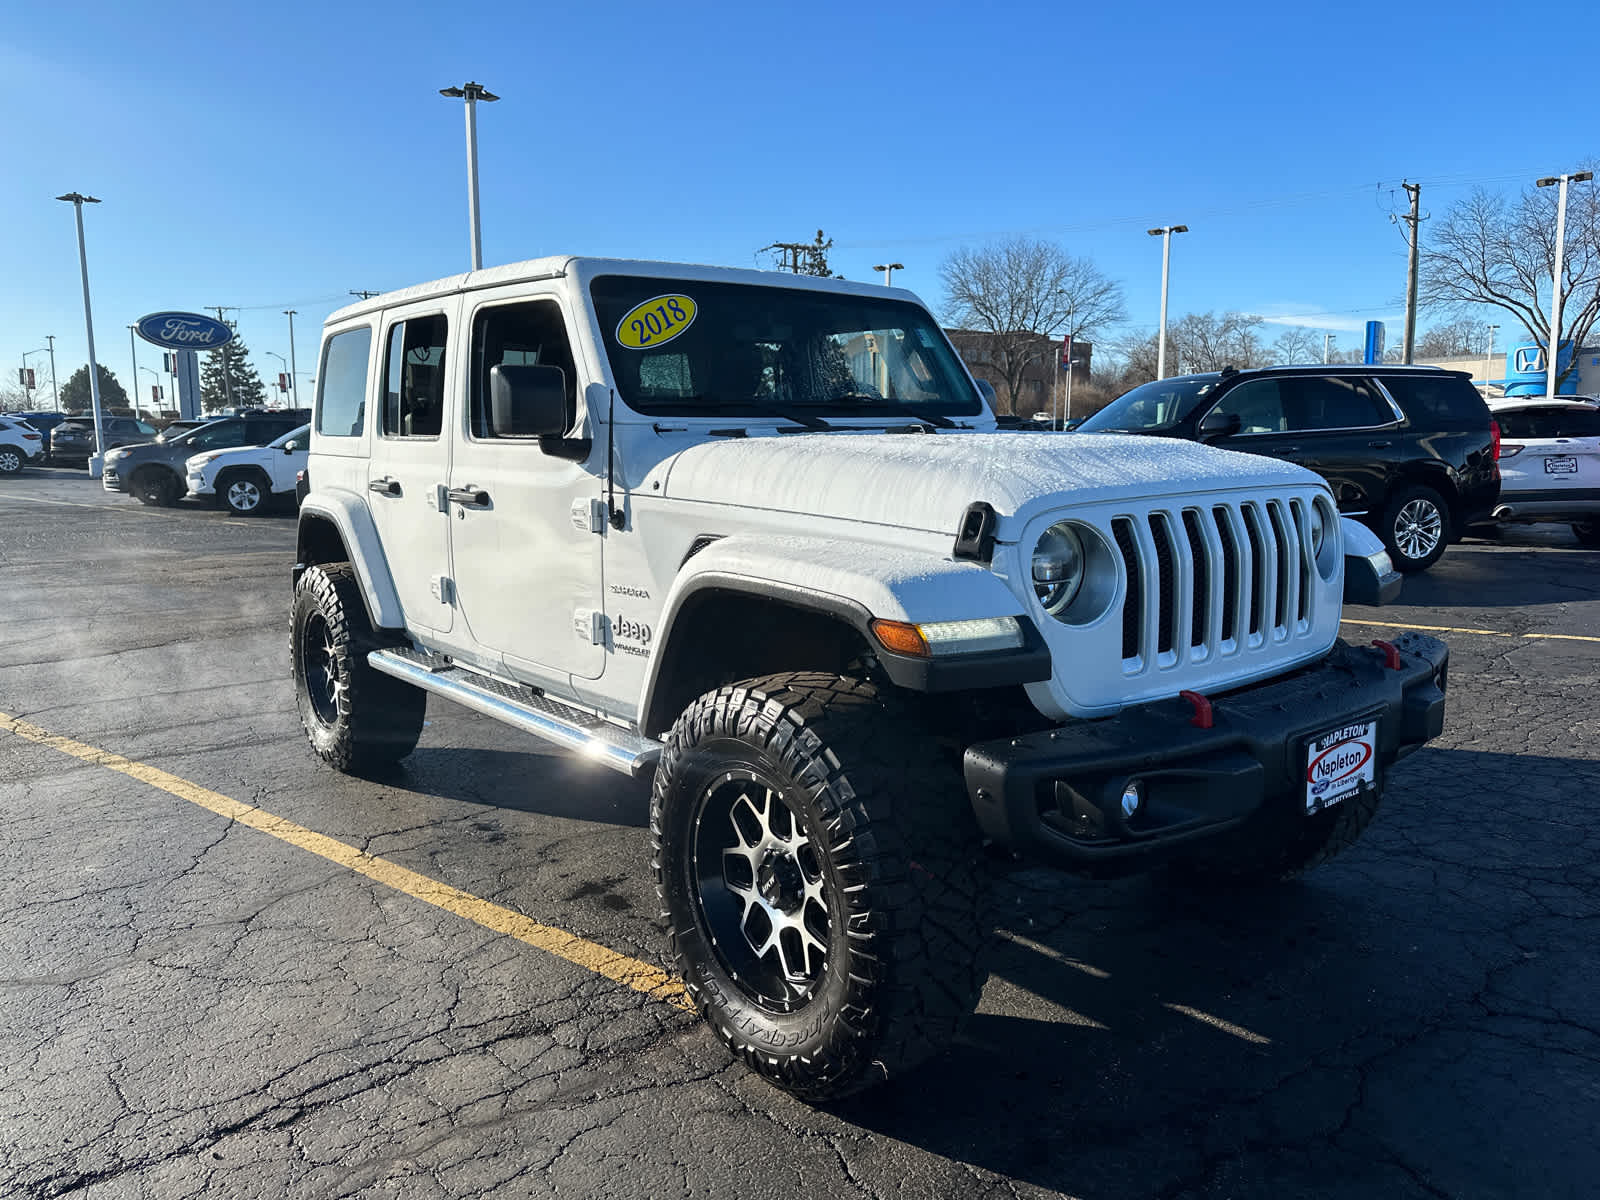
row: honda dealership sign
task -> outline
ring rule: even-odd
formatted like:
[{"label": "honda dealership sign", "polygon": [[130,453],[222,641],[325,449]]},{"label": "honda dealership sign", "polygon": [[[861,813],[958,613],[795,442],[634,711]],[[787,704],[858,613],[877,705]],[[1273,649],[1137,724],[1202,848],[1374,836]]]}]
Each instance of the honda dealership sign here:
[{"label": "honda dealership sign", "polygon": [[219,349],[233,339],[233,331],[223,322],[201,314],[182,312],[160,312],[140,318],[136,324],[137,334],[146,341],[170,350],[210,351]]}]

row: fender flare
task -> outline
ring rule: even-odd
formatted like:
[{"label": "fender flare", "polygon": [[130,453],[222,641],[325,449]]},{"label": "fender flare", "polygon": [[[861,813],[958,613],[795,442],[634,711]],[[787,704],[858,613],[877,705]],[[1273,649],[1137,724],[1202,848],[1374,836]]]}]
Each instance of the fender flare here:
[{"label": "fender flare", "polygon": [[[733,535],[713,541],[686,561],[670,587],[657,626],[663,633],[640,690],[638,713],[649,714],[664,666],[670,659],[677,619],[689,602],[708,591],[747,594],[832,618],[858,631],[896,685],[924,692],[1037,681],[1050,678],[1050,657],[1044,641],[1005,581],[980,564],[952,560],[931,552],[810,537]],[[895,654],[884,649],[869,632],[874,618],[914,623],[1008,616],[1018,618],[1025,640],[1022,649],[979,653],[944,662]]]},{"label": "fender flare", "polygon": [[[340,489],[322,489],[310,493],[300,508],[298,545],[303,547],[305,526],[311,521],[325,521],[333,525],[345,548],[356,574],[373,628],[404,629],[404,613],[372,518],[362,496]],[[295,572],[297,581],[306,564],[297,561]]]}]

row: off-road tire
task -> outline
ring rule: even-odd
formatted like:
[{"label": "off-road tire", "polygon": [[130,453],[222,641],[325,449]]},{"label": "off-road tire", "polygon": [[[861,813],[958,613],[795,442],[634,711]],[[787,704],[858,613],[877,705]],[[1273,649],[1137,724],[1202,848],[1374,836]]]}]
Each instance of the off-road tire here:
[{"label": "off-road tire", "polygon": [[[248,517],[261,515],[270,505],[272,497],[270,483],[261,471],[251,468],[228,471],[218,477],[215,483],[215,492],[218,504],[234,515]],[[251,494],[255,500],[246,507],[240,506]],[[241,494],[235,495],[236,484]]]},{"label": "off-road tire", "polygon": [[1168,867],[1168,876],[1182,884],[1209,889],[1242,889],[1284,883],[1325,862],[1355,843],[1375,816],[1383,798],[1380,788],[1370,788],[1307,817],[1298,807],[1298,794],[1279,799],[1278,803],[1265,805],[1237,828],[1210,841]]},{"label": "off-road tire", "polygon": [[169,507],[175,505],[181,493],[177,480],[171,471],[158,467],[148,467],[135,472],[130,482],[132,492],[139,501],[148,506]]},{"label": "off-road tire", "polygon": [[[700,697],[680,716],[668,737],[653,784],[651,822],[657,890],[676,960],[692,1001],[720,1040],[753,1071],[808,1102],[839,1097],[900,1074],[945,1048],[974,1007],[981,987],[981,842],[959,774],[915,724],[896,713],[870,683],[825,673],[786,673],[730,684]],[[748,771],[772,785],[812,847],[827,906],[827,953],[809,993],[784,1012],[735,978],[706,913],[714,900],[698,880],[699,815],[708,811],[713,789]]]},{"label": "off-road tire", "polygon": [[11,446],[0,446],[0,475],[13,475],[21,472],[26,461],[25,457],[21,451]]},{"label": "off-road tire", "polygon": [[396,762],[414,750],[423,726],[427,693],[373,669],[365,659],[368,652],[394,642],[375,635],[368,622],[353,567],[347,562],[308,567],[296,585],[291,617],[290,654],[299,715],[314,752],[337,771],[359,774]]},{"label": "off-road tire", "polygon": [[[1424,485],[1414,484],[1398,488],[1385,507],[1377,531],[1385,546],[1396,569],[1403,573],[1416,573],[1428,569],[1438,561],[1452,540],[1453,532],[1449,506],[1438,491]],[[1406,533],[1408,527],[1417,524],[1413,516],[1422,516],[1426,529],[1437,521],[1437,540],[1425,553],[1413,553],[1417,546]]]},{"label": "off-road tire", "polygon": [[1600,519],[1593,519],[1585,521],[1576,522],[1571,525],[1572,531],[1582,545],[1591,548],[1600,548]]}]

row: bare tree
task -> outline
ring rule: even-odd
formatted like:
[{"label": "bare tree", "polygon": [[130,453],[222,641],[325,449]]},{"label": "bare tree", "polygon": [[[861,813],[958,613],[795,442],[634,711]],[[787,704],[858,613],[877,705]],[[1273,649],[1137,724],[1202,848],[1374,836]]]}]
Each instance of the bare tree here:
[{"label": "bare tree", "polygon": [[1011,409],[1015,412],[1025,372],[1033,364],[1048,360],[1060,335],[1093,339],[1099,330],[1126,318],[1121,286],[1104,275],[1089,259],[1072,256],[1053,243],[1023,236],[977,250],[962,247],[946,259],[940,269],[947,296],[946,319],[952,326],[982,334],[983,349],[1004,390]]},{"label": "bare tree", "polygon": [[1323,333],[1305,327],[1289,326],[1283,331],[1266,352],[1266,356],[1271,365],[1318,363],[1322,361],[1324,349]]},{"label": "bare tree", "polygon": [[1231,366],[1242,369],[1262,365],[1265,353],[1257,331],[1263,322],[1259,316],[1229,311],[1219,316],[1212,312],[1187,314],[1174,325],[1169,325],[1169,359],[1175,350],[1184,373],[1215,371]]},{"label": "bare tree", "polygon": [[[1600,188],[1581,184],[1569,191],[1563,266],[1563,301],[1555,339],[1550,338],[1549,291],[1555,256],[1556,188],[1527,188],[1513,201],[1480,189],[1450,209],[1440,221],[1421,251],[1420,296],[1430,306],[1449,309],[1471,304],[1487,304],[1503,309],[1546,347],[1568,343],[1580,347],[1600,316]],[[1578,363],[1576,354],[1558,377],[1558,386]]]},{"label": "bare tree", "polygon": [[1470,317],[1462,317],[1455,320],[1431,327],[1417,339],[1415,356],[1429,358],[1481,357],[1487,352],[1490,323]]}]

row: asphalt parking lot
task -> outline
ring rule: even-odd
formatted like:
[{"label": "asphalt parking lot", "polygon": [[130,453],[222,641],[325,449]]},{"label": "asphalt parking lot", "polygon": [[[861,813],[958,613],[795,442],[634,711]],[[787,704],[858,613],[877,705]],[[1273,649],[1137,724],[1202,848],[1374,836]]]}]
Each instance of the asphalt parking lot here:
[{"label": "asphalt parking lot", "polygon": [[1346,637],[1362,642],[1408,626],[1438,629],[1453,649],[1445,736],[1395,769],[1379,819],[1355,850],[1275,893],[1198,902],[1151,879],[1092,884],[1021,865],[997,867],[992,968],[979,1014],[951,1053],[910,1077],[826,1110],[803,1106],[748,1075],[673,998],[648,870],[647,792],[476,715],[434,701],[420,747],[391,778],[340,777],[312,760],[296,718],[286,653],[293,514],[238,519],[200,505],[150,510],[69,470],[32,470],[0,484],[0,912],[0,1197],[702,1197],[1592,1197],[1600,1170],[1600,623],[1600,557],[1554,526],[1459,545],[1387,610],[1350,609]]}]

